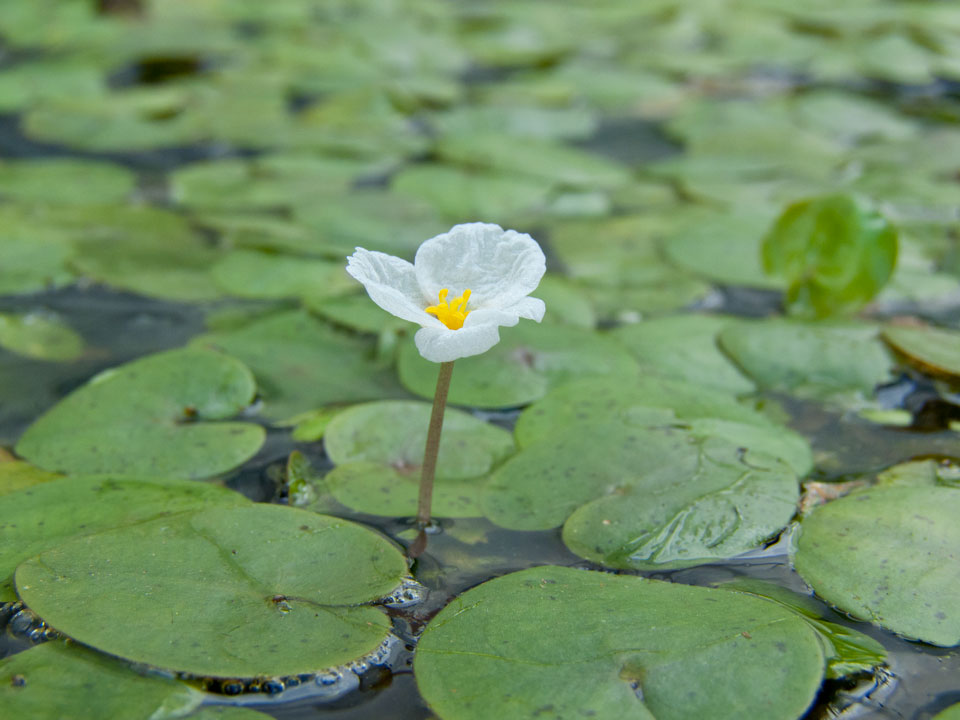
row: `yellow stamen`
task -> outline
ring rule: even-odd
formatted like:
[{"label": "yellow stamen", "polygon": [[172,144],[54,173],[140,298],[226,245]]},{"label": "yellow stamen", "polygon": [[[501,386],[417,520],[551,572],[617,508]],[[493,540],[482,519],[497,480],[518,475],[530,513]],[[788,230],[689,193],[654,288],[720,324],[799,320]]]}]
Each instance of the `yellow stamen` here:
[{"label": "yellow stamen", "polygon": [[425,312],[435,315],[440,321],[450,329],[454,330],[462,328],[465,319],[470,312],[466,307],[471,291],[467,288],[460,297],[454,298],[448,305],[447,298],[449,290],[445,288],[439,291],[439,304],[425,308]]}]

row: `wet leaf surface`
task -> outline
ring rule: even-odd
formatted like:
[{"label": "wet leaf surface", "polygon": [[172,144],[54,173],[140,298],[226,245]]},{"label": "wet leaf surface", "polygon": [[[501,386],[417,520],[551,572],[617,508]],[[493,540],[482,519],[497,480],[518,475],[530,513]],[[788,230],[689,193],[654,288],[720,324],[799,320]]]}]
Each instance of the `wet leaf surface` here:
[{"label": "wet leaf surface", "polygon": [[111,654],[163,668],[205,676],[230,677],[280,676],[306,673],[345,663],[375,650],[391,628],[385,613],[367,604],[394,591],[408,568],[405,559],[386,539],[354,523],[287,507],[254,504],[243,507],[212,509],[142,523],[79,538],[63,544],[19,565],[15,579],[19,596],[48,623],[72,637]]},{"label": "wet leaf surface", "polygon": [[960,644],[960,620],[956,611],[960,580],[956,563],[952,561],[958,547],[957,526],[954,521],[960,502],[960,493],[950,487],[887,487],[862,490],[818,508],[803,520],[793,560],[796,569],[821,597],[844,611],[903,635],[937,645],[950,646]]},{"label": "wet leaf surface", "polygon": [[83,647],[55,641],[31,649],[0,661],[0,701],[11,716],[43,720],[68,717],[72,720],[98,720],[107,717],[120,719],[150,717],[164,720],[188,716],[203,700],[202,693],[178,681],[164,677],[140,675],[131,671],[127,664]]},{"label": "wet leaf surface", "polygon": [[99,375],[54,406],[31,425],[16,444],[18,454],[44,469],[77,473],[119,473],[152,477],[203,478],[230,470],[254,455],[264,441],[264,430],[255,424],[229,421],[252,402],[256,386],[249,370],[238,360],[220,353],[200,349],[168,351],[147,357]]},{"label": "wet leaf surface", "polygon": [[787,719],[799,717],[812,701],[823,675],[824,657],[817,635],[802,619],[768,601],[721,591],[629,577],[547,566],[515,573],[486,583],[461,595],[431,621],[421,640],[415,665],[418,686],[431,707],[444,720],[480,719],[506,713],[534,717],[539,709],[561,716],[688,718],[692,717],[739,718],[750,716]]}]

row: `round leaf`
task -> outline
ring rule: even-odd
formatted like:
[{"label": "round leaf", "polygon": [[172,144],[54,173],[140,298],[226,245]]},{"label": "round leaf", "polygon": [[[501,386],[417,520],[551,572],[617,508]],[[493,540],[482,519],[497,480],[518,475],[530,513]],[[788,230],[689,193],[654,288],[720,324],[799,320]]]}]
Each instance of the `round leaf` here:
[{"label": "round leaf", "polygon": [[203,694],[185,684],[169,678],[139,675],[122,662],[85,648],[60,642],[48,642],[0,661],[0,705],[7,717],[37,720],[87,720],[152,718],[158,720],[182,717],[202,702]]},{"label": "round leaf", "polygon": [[243,507],[217,508],[147,522],[72,540],[21,564],[16,573],[16,588],[23,601],[49,624],[77,640],[114,655],[174,671],[214,677],[294,676],[345,663],[372,652],[388,635],[391,622],[379,609],[365,605],[393,592],[407,571],[405,558],[389,541],[361,526],[342,520],[284,506],[256,504]]},{"label": "round leaf", "polygon": [[[364,461],[377,463],[407,473],[418,471],[422,462],[431,412],[431,404],[414,401],[389,401],[363,404],[337,414],[325,429],[324,446],[329,457],[337,465]],[[513,442],[509,432],[477,419],[466,413],[452,408],[445,412],[436,472],[439,478],[462,479],[483,475],[513,452]]]},{"label": "round leaf", "polygon": [[960,491],[952,488],[932,486],[903,487],[889,486],[857,492],[819,507],[803,520],[793,560],[796,569],[822,598],[845,611],[908,637],[943,646],[960,645],[960,571],[957,561],[957,549],[960,545],[960,528],[956,521],[960,508]]},{"label": "round leaf", "polygon": [[393,373],[375,362],[373,341],[338,332],[304,312],[292,311],[271,316],[235,330],[209,334],[196,339],[194,345],[219,348],[242,360],[253,370],[264,402],[263,414],[272,419],[281,419],[331,403],[381,399],[406,395],[396,382]]},{"label": "round leaf", "polygon": [[[543,396],[549,388],[579,377],[630,373],[637,365],[623,348],[613,340],[598,333],[572,327],[521,322],[517,327],[501,329],[501,342],[486,353],[458,361],[454,371],[448,398],[450,403],[488,408],[507,407],[525,405]],[[401,347],[398,363],[399,380],[412,392],[426,398],[433,398],[437,377],[437,364],[423,360],[412,342]]]},{"label": "round leaf", "polygon": [[420,640],[414,666],[419,689],[431,708],[444,720],[485,720],[492,717],[534,717],[548,713],[556,717],[575,717],[739,720],[749,717],[792,720],[802,715],[815,697],[823,675],[824,657],[816,632],[791,611],[762,599],[719,590],[549,566],[520,571],[488,582],[457,597],[431,621]]},{"label": "round leaf", "polygon": [[883,332],[883,338],[896,350],[903,354],[921,369],[939,375],[956,376],[960,375],[960,333],[950,330],[926,327],[889,326]]},{"label": "round leaf", "polygon": [[92,477],[66,477],[49,481],[5,495],[0,506],[0,580],[9,577],[20,562],[74,537],[140,522],[158,517],[217,504],[246,504],[247,500],[240,494],[217,486],[191,481],[167,479],[152,481],[117,477],[96,476]]},{"label": "round leaf", "polygon": [[652,370],[662,375],[738,394],[751,392],[755,387],[720,350],[717,344],[717,335],[726,325],[737,322],[732,317],[690,314],[657,318],[618,328],[611,334],[627,347],[645,370]]},{"label": "round leaf", "polygon": [[212,351],[185,349],[151,355],[100,374],[60,402],[31,425],[16,445],[17,454],[44,469],[78,473],[121,473],[154,477],[171,476],[203,478],[230,470],[255,455],[264,439],[263,428],[249,423],[209,422],[233,417],[251,402],[256,388],[250,371],[236,359]]},{"label": "round leaf", "polygon": [[876,329],[868,325],[849,323],[808,323],[779,319],[739,324],[725,328],[719,335],[721,346],[746,373],[763,389],[785,392],[807,397],[826,398],[845,393],[871,397],[875,386],[890,379],[892,368],[890,355],[876,336]]}]

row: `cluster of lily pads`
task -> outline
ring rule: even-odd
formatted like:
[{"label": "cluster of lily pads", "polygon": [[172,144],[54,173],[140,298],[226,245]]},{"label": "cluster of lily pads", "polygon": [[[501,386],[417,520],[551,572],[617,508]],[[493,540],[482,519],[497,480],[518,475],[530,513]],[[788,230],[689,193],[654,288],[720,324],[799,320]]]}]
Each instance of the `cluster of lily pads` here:
[{"label": "cluster of lily pads", "polygon": [[[960,365],[960,239],[959,11],[948,3],[868,0],[688,0],[462,3],[433,0],[4,0],[0,17],[0,377],[12,396],[0,419],[0,623],[39,644],[0,646],[0,705],[25,718],[58,717],[67,705],[81,718],[262,718],[201,689],[282,691],[396,662],[395,644],[409,643],[420,698],[442,720],[506,717],[800,718],[839,681],[897,676],[901,656],[887,656],[897,635],[936,648],[960,646],[958,445],[951,417]],[[475,219],[529,231],[547,251],[544,323],[505,328],[491,351],[456,362],[438,459],[433,509],[440,530],[415,564],[406,557],[437,369],[417,352],[410,325],[381,311],[344,269],[356,245],[409,259],[423,240]],[[82,297],[146,310],[125,321],[131,332],[153,312],[172,312],[179,340],[134,347],[92,338]],[[736,568],[740,578],[711,587],[665,581],[701,566]],[[231,487],[252,468],[271,479],[276,502],[255,502]],[[789,584],[750,578],[750,557],[788,565]]]}]

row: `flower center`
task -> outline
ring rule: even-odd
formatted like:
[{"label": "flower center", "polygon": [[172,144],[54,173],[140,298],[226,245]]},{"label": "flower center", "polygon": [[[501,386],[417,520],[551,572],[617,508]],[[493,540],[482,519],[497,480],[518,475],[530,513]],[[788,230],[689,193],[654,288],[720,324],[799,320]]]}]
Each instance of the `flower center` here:
[{"label": "flower center", "polygon": [[471,290],[467,289],[462,294],[448,303],[447,298],[449,290],[445,288],[439,292],[439,302],[435,305],[426,308],[425,312],[434,315],[447,327],[452,330],[456,330],[462,328],[465,319],[469,313],[465,308],[471,294]]}]

